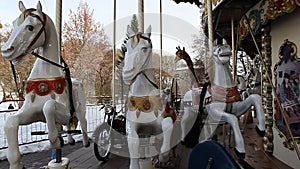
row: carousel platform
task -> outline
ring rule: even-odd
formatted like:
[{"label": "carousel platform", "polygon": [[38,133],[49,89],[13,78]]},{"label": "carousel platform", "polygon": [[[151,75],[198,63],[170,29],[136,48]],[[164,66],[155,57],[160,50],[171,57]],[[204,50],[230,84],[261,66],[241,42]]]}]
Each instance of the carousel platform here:
[{"label": "carousel platform", "polygon": [[[248,169],[293,169],[271,155],[264,152],[263,149],[263,140],[259,137],[255,131],[255,124],[251,123],[246,125],[244,133],[245,142],[246,146],[246,156],[244,160],[238,160],[234,153],[233,149],[230,145],[234,145],[233,141],[229,145],[228,142],[228,135],[225,136],[227,143],[225,147],[227,151],[231,154],[241,168]],[[83,169],[87,168],[92,169],[129,169],[129,158],[118,156],[114,154],[111,154],[108,161],[104,162],[99,162],[93,153],[92,145],[90,148],[82,148],[72,153],[67,156],[70,160],[72,169]],[[178,158],[176,169],[188,169],[189,160],[192,149],[184,146],[178,143],[176,150],[179,160]],[[221,132],[218,136],[222,145],[223,136]],[[229,140],[234,140],[232,138]]]},{"label": "carousel platform", "polygon": [[[255,123],[251,123],[246,125],[245,130],[243,134],[246,146],[246,156],[244,160],[238,160],[234,153],[233,148],[233,139],[232,137],[229,145],[229,127],[227,124],[225,127],[226,134],[225,135],[225,143],[223,137],[223,128],[217,131],[218,135],[218,142],[221,146],[225,144],[225,148],[241,168],[248,169],[292,169],[271,155],[263,151],[263,139],[259,137],[255,131]],[[82,143],[80,142],[75,144],[75,146],[66,145],[63,150],[63,156],[69,158],[71,162],[70,167],[74,169],[129,169],[129,158],[116,155],[117,154],[110,154],[108,161],[104,162],[101,162],[97,160],[94,154],[93,147],[93,142],[89,148],[82,147]],[[47,151],[23,155],[22,160],[25,164],[26,168],[36,169],[41,168],[45,168],[50,160],[51,156],[51,150],[47,150]],[[176,169],[188,169],[189,164],[189,160],[192,150],[191,148],[187,148],[179,143],[176,148],[177,159],[176,160]],[[9,168],[7,160],[2,160],[0,163],[0,168],[3,169]]]}]

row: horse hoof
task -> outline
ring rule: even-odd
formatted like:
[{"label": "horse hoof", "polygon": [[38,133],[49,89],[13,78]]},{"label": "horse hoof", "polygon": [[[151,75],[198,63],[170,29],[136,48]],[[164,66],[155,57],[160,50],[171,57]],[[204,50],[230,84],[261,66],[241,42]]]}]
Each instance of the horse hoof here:
[{"label": "horse hoof", "polygon": [[87,145],[86,143],[84,147],[87,147],[85,148],[90,147],[90,142],[88,140]]},{"label": "horse hoof", "polygon": [[239,152],[235,147],[234,150],[234,151],[238,158],[243,159],[245,158],[245,153],[243,153]]},{"label": "horse hoof", "polygon": [[64,141],[62,137],[60,136],[57,138],[59,138],[60,146],[61,147],[65,146],[64,145]]},{"label": "horse hoof", "polygon": [[256,126],[256,130],[257,134],[261,137],[264,137],[265,133],[264,129],[262,132],[258,127],[259,126]]},{"label": "horse hoof", "polygon": [[71,141],[69,141],[70,146],[71,145],[75,145],[75,140],[74,139]]}]

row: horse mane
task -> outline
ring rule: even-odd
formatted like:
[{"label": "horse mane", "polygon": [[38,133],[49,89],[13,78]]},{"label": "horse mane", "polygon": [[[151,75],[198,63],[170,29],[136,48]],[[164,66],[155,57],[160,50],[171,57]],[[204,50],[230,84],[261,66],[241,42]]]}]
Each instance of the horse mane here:
[{"label": "horse mane", "polygon": [[128,35],[124,40],[121,46],[121,49],[117,49],[115,56],[115,65],[113,66],[117,67],[121,67],[119,66],[123,65],[124,60],[126,51],[127,51],[126,44],[129,39]]},{"label": "horse mane", "polygon": [[213,82],[214,80],[215,72],[214,74],[215,70],[214,57],[215,56],[211,56],[208,60],[207,68],[206,68],[208,76],[210,82]]},{"label": "horse mane", "polygon": [[27,9],[21,13],[19,17],[17,22],[19,26],[20,25],[21,25],[29,14],[30,14],[34,11],[36,11],[36,9],[30,8],[28,9]]}]

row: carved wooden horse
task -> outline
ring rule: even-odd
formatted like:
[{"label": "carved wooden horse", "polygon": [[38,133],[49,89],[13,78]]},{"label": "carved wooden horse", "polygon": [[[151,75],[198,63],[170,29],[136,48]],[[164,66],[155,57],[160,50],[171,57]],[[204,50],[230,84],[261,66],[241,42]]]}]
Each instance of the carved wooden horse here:
[{"label": "carved wooden horse", "polygon": [[[245,158],[245,150],[243,137],[240,130],[238,121],[237,117],[243,114],[253,106],[255,107],[257,114],[258,124],[255,129],[260,136],[264,136],[265,132],[265,117],[262,106],[262,101],[260,95],[256,94],[252,94],[248,97],[245,100],[241,101],[240,95],[234,82],[231,74],[229,65],[229,61],[231,54],[231,49],[229,45],[219,45],[214,48],[213,56],[210,63],[208,73],[210,79],[210,83],[209,94],[201,94],[202,98],[203,97],[211,95],[210,97],[211,103],[206,105],[206,109],[210,118],[221,121],[225,121],[229,123],[233,129],[236,146],[235,147],[235,151],[239,158]],[[200,104],[203,104],[203,101],[208,99],[200,98]],[[185,111],[185,113],[192,116],[194,114]],[[201,92],[205,92],[206,88],[204,86]],[[188,111],[191,109],[185,108],[186,111]]]},{"label": "carved wooden horse", "polygon": [[[83,142],[84,146],[89,146],[87,131],[87,122],[85,118],[85,95],[83,85],[78,81],[74,79],[68,79],[65,74],[65,67],[61,67],[61,59],[59,50],[57,33],[54,24],[49,16],[42,12],[42,7],[39,1],[36,9],[26,9],[23,3],[20,0],[19,7],[22,13],[13,23],[13,32],[8,40],[1,49],[2,55],[5,59],[10,61],[15,65],[21,63],[27,55],[35,49],[38,49],[39,53],[34,54],[38,57],[35,62],[32,70],[28,78],[24,105],[21,108],[17,113],[7,118],[4,128],[6,134],[8,146],[7,158],[10,164],[10,169],[22,169],[24,167],[21,161],[21,156],[18,145],[18,131],[19,125],[25,125],[40,121],[47,123],[48,129],[48,137],[50,141],[51,148],[56,149],[60,149],[63,143],[58,134],[58,130],[55,124],[67,125],[68,129],[71,127],[69,122],[72,117],[78,117],[80,122],[83,134]],[[69,143],[74,143],[74,139],[69,134],[68,139]],[[72,98],[69,97],[70,92],[74,93]],[[70,109],[73,103],[73,111]]]},{"label": "carved wooden horse", "polygon": [[130,155],[130,169],[139,169],[139,158],[142,157],[139,153],[139,148],[142,138],[140,138],[140,134],[145,134],[149,136],[152,135],[159,135],[163,137],[163,143],[160,150],[157,154],[150,154],[151,157],[159,154],[159,160],[163,162],[167,160],[168,154],[171,147],[170,140],[173,128],[172,111],[165,110],[165,105],[162,101],[158,87],[154,82],[154,67],[152,63],[152,43],[150,38],[151,32],[151,26],[148,27],[145,33],[137,33],[136,35],[128,25],[127,32],[129,38],[126,44],[126,49],[127,51],[125,55],[123,73],[123,79],[126,84],[130,85],[130,88],[128,98],[128,109],[126,119],[126,125],[128,136],[128,144]]}]

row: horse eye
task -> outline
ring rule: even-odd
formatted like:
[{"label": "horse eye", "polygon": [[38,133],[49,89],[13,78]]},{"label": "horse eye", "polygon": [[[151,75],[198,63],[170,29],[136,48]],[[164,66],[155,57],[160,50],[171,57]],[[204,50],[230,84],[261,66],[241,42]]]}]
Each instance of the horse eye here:
[{"label": "horse eye", "polygon": [[140,49],[143,51],[141,52],[146,53],[147,52],[147,48],[145,47],[144,47]]},{"label": "horse eye", "polygon": [[32,25],[28,25],[27,28],[29,31],[33,31],[34,27]]}]

